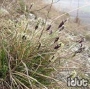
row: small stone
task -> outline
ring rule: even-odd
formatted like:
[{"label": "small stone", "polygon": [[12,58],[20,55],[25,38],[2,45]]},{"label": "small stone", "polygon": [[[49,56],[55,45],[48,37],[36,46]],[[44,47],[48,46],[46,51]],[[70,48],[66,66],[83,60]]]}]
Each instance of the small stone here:
[{"label": "small stone", "polygon": [[0,16],[8,16],[9,14],[9,12],[5,9],[4,8],[0,8]]}]

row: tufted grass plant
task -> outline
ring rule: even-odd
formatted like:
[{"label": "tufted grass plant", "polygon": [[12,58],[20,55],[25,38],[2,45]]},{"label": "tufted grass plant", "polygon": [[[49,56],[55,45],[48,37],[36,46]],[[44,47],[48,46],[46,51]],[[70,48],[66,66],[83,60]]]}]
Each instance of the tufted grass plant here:
[{"label": "tufted grass plant", "polygon": [[55,36],[56,38],[58,34],[54,33],[51,35],[46,31],[44,31],[41,37],[42,38],[39,38],[41,34],[41,29],[39,29],[35,30],[35,28],[31,26],[30,27],[29,21],[25,18],[23,19],[22,19],[17,22],[16,22],[13,20],[8,20],[2,19],[0,25],[1,29],[0,30],[0,81],[3,88],[3,86],[7,89],[34,89],[35,86],[47,89],[48,86],[51,82],[51,80],[57,81],[50,77],[49,76],[54,69],[52,67],[52,63],[50,62],[50,58],[58,51],[56,50],[55,50],[53,46]]}]

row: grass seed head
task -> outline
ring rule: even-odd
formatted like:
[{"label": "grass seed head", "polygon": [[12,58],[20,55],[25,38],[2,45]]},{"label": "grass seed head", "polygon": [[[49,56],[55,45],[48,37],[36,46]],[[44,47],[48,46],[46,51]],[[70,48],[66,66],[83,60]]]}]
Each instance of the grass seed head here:
[{"label": "grass seed head", "polygon": [[36,25],[35,28],[35,30],[38,29],[38,25]]},{"label": "grass seed head", "polygon": [[50,30],[51,26],[52,25],[49,25],[46,30],[46,31]]},{"label": "grass seed head", "polygon": [[29,10],[30,9],[33,7],[34,3],[31,3]]},{"label": "grass seed head", "polygon": [[55,49],[57,49],[61,47],[61,44],[57,44],[54,48]]},{"label": "grass seed head", "polygon": [[23,40],[26,40],[26,36],[24,34],[22,37]]},{"label": "grass seed head", "polygon": [[59,39],[59,37],[56,37],[54,43],[58,41]]},{"label": "grass seed head", "polygon": [[52,30],[50,30],[49,35],[51,35],[53,33]]},{"label": "grass seed head", "polygon": [[61,28],[64,24],[63,20],[59,25],[58,28]]},{"label": "grass seed head", "polygon": [[40,46],[41,48],[41,43],[39,43],[39,45],[37,49],[39,50]]},{"label": "grass seed head", "polygon": [[64,29],[64,25],[58,30],[61,31]]}]

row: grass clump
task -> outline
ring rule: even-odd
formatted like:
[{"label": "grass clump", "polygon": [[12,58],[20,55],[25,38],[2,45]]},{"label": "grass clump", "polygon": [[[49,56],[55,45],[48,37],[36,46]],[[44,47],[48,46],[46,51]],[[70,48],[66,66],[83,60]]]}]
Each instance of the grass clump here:
[{"label": "grass clump", "polygon": [[47,31],[44,31],[41,37],[40,39],[40,37],[42,30],[38,29],[36,31],[34,27],[30,27],[28,20],[25,18],[21,20],[20,20],[17,22],[16,22],[13,20],[7,20],[3,19],[1,22],[0,27],[1,25],[0,36],[0,80],[2,88],[3,86],[7,89],[20,89],[18,88],[27,89],[34,89],[34,87],[38,87],[47,89],[48,86],[51,82],[52,78],[50,77],[49,76],[53,70],[52,65],[51,67],[52,63],[50,61],[51,56],[53,56],[57,50],[55,50],[53,46],[52,46],[54,42],[54,39],[57,35],[56,36],[54,32],[54,36],[49,35]]}]

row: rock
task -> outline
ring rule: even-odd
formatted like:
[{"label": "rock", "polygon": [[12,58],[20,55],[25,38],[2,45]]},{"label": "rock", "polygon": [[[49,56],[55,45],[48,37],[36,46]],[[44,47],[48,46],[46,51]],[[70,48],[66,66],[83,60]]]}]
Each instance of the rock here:
[{"label": "rock", "polygon": [[9,16],[9,12],[5,9],[4,8],[0,8],[0,17],[7,16]]},{"label": "rock", "polygon": [[29,12],[28,18],[31,19],[35,19],[36,17],[34,14],[30,13]]},{"label": "rock", "polygon": [[90,56],[88,59],[88,60],[90,64]]},{"label": "rock", "polygon": [[73,52],[75,52],[79,50],[81,46],[81,44],[77,44],[70,50]]},{"label": "rock", "polygon": [[25,15],[20,15],[20,19],[22,19],[26,18]]}]

